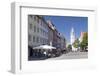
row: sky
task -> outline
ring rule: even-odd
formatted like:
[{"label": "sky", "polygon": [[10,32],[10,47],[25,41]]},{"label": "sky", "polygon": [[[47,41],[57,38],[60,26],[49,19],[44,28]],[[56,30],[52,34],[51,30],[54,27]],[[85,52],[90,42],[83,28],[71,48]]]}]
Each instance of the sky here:
[{"label": "sky", "polygon": [[58,31],[63,34],[69,44],[70,42],[70,33],[73,26],[74,29],[76,39],[77,38],[81,37],[80,36],[80,33],[83,32],[88,32],[88,17],[84,17],[72,16],[43,16],[45,20],[50,20],[55,26]]}]

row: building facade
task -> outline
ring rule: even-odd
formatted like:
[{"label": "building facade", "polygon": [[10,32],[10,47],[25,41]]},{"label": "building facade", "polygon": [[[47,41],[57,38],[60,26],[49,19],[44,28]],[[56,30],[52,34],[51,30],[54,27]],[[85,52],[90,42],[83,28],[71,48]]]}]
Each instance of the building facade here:
[{"label": "building facade", "polygon": [[83,40],[84,34],[87,32],[81,32],[79,40],[81,43]]},{"label": "building facade", "polygon": [[28,46],[31,46],[32,48],[37,46],[44,45],[49,45],[53,46],[57,48],[63,49],[66,48],[66,40],[64,36],[60,33],[58,31],[55,27],[55,26],[50,20],[46,21],[43,17],[44,16],[32,15],[28,15]]},{"label": "building facade", "polygon": [[48,28],[48,44],[52,46],[53,46],[53,41],[54,43],[53,38],[55,36],[53,36],[55,28],[54,27],[50,20],[47,20],[49,30]]},{"label": "building facade", "polygon": [[62,49],[62,50],[66,48],[66,40],[64,36],[58,31],[53,23],[49,20],[47,22],[49,27],[49,31],[48,38],[49,43],[52,43],[52,46],[56,47],[58,49]]},{"label": "building facade", "polygon": [[60,37],[61,41],[61,49],[66,49],[66,41],[65,37],[61,34],[61,39]]},{"label": "building facade", "polygon": [[32,15],[28,15],[28,45],[32,47],[34,47],[45,44],[48,44],[48,29],[49,29],[46,22],[45,21],[42,16]]}]

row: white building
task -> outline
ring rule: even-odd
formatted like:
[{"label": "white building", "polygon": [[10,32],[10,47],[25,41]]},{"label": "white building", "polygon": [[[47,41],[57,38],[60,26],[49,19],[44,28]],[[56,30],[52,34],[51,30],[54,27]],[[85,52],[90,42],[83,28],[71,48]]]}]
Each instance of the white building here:
[{"label": "white building", "polygon": [[71,45],[74,43],[75,39],[75,35],[74,28],[72,27],[70,35],[70,39]]},{"label": "white building", "polygon": [[32,15],[28,15],[28,45],[32,47],[34,47],[45,44],[48,44],[48,28],[47,24],[43,18],[42,16]]},{"label": "white building", "polygon": [[70,35],[70,43],[72,46],[72,51],[76,51],[78,49],[74,47],[73,44],[75,41],[75,35],[74,28],[72,27]]}]

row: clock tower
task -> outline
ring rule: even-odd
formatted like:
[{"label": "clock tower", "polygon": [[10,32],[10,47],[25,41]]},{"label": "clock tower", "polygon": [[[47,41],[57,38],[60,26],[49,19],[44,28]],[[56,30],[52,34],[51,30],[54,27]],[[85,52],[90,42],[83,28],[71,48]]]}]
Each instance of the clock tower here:
[{"label": "clock tower", "polygon": [[75,34],[73,26],[71,29],[70,38],[70,43],[72,46],[72,51],[75,51],[75,49],[73,45],[73,44],[75,41]]}]

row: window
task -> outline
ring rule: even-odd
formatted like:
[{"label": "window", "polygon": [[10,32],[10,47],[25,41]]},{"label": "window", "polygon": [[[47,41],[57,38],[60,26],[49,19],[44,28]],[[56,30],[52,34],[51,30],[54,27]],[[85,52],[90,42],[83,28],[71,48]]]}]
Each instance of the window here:
[{"label": "window", "polygon": [[43,42],[42,43],[44,44],[44,37],[43,40],[42,38]]},{"label": "window", "polygon": [[45,39],[43,39],[43,43],[45,44]]},{"label": "window", "polygon": [[36,26],[34,26],[34,32],[36,32]]},{"label": "window", "polygon": [[28,41],[31,41],[31,35],[29,33],[28,37]]},{"label": "window", "polygon": [[40,43],[40,38],[38,38],[38,42]]},{"label": "window", "polygon": [[39,18],[37,16],[37,23],[39,23]]},{"label": "window", "polygon": [[41,21],[42,22],[40,18],[39,20],[39,24],[41,25]]},{"label": "window", "polygon": [[41,37],[40,39],[40,44],[41,42]]},{"label": "window", "polygon": [[48,38],[46,41],[48,45]]},{"label": "window", "polygon": [[32,24],[29,24],[29,28],[32,29]]},{"label": "window", "polygon": [[39,41],[39,37],[37,37],[37,44]]},{"label": "window", "polygon": [[40,43],[42,43],[42,38],[40,38]]},{"label": "window", "polygon": [[43,43],[43,37],[42,39],[42,45]]},{"label": "window", "polygon": [[33,42],[35,42],[35,36],[33,36]]},{"label": "window", "polygon": [[37,28],[37,32],[39,33],[39,28]]},{"label": "window", "polygon": [[42,33],[42,28],[41,30],[41,35]]}]

